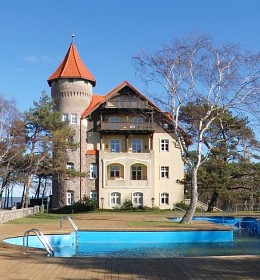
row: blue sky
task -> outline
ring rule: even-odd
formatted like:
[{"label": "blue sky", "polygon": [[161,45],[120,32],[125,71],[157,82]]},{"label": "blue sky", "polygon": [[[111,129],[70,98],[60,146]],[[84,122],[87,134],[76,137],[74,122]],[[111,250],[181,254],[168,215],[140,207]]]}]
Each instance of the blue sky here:
[{"label": "blue sky", "polygon": [[75,44],[84,62],[97,81],[95,93],[104,94],[126,79],[141,91],[145,93],[145,87],[135,74],[135,69],[131,58],[142,49],[149,50],[157,50],[164,41],[168,41],[175,36],[181,36],[193,31],[201,33],[210,33],[217,42],[230,42],[239,44],[248,49],[259,50],[260,28],[260,0],[93,0],[46,0],[42,1],[32,0],[0,0],[0,93],[7,98],[14,98],[21,112],[32,106],[32,101],[38,99],[43,89],[50,93],[47,80],[63,59],[71,42],[71,35],[75,33]]}]

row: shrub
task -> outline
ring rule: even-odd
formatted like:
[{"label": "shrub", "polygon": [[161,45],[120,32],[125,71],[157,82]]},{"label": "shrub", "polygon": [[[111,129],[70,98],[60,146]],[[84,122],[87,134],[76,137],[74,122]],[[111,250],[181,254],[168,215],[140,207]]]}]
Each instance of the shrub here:
[{"label": "shrub", "polygon": [[133,210],[134,206],[133,208],[133,204],[131,200],[127,200],[127,198],[121,207],[120,210]]},{"label": "shrub", "polygon": [[[175,206],[182,209],[186,211],[188,209],[188,205],[183,202],[178,202],[173,205]],[[173,209],[174,211],[174,206]]]},{"label": "shrub", "polygon": [[56,211],[51,211],[53,212],[61,214],[70,214],[83,212],[92,211],[96,209],[97,208],[97,204],[95,200],[88,198],[85,195],[82,200],[77,202],[72,205],[67,205],[58,209],[54,210]]}]

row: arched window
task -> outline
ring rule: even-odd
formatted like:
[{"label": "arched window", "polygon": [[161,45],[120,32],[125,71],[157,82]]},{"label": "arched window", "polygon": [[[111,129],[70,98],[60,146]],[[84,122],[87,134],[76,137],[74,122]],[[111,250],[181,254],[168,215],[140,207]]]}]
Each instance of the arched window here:
[{"label": "arched window", "polygon": [[147,166],[142,164],[133,164],[131,167],[131,180],[147,180]]},{"label": "arched window", "polygon": [[107,174],[108,174],[107,178],[110,180],[112,180],[118,178],[124,178],[124,166],[122,164],[116,163],[112,163],[107,166]]},{"label": "arched window", "polygon": [[169,203],[169,194],[167,193],[161,193],[160,197],[160,201],[161,205],[168,205]]}]

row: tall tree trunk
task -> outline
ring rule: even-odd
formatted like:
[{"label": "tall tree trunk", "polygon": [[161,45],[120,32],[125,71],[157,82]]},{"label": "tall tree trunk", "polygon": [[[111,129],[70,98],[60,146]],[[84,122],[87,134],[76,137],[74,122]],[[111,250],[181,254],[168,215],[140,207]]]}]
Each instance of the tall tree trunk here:
[{"label": "tall tree trunk", "polygon": [[42,180],[41,182],[41,179],[43,178],[39,177],[38,178],[38,185],[36,190],[35,197],[33,198],[38,199],[39,199],[40,193],[40,188]]},{"label": "tall tree trunk", "polygon": [[219,194],[217,191],[214,191],[210,200],[208,206],[207,212],[212,212],[214,208],[214,207],[216,204]]},{"label": "tall tree trunk", "polygon": [[191,197],[190,204],[187,211],[181,221],[181,223],[188,224],[190,223],[193,217],[196,210],[198,198],[198,194],[197,179],[197,168],[193,168],[195,169],[192,169],[191,180]]}]

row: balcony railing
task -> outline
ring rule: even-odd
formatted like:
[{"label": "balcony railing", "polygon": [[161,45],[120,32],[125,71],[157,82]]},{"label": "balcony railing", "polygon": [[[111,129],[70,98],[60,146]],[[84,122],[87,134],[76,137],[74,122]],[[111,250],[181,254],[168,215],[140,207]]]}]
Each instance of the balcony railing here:
[{"label": "balcony railing", "polygon": [[105,122],[101,122],[100,130],[109,130],[128,131],[152,131],[153,129],[153,123],[149,122],[138,123],[132,122],[109,122],[103,121]]},{"label": "balcony railing", "polygon": [[104,106],[107,108],[123,108],[140,109],[150,109],[152,108],[148,103],[147,101],[107,101],[106,105]]}]

